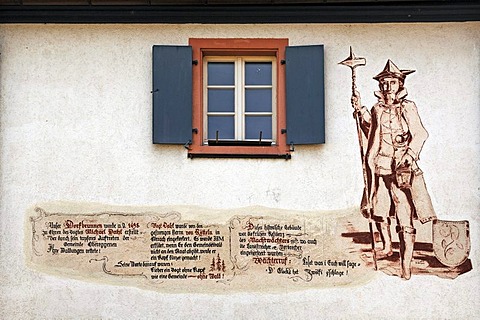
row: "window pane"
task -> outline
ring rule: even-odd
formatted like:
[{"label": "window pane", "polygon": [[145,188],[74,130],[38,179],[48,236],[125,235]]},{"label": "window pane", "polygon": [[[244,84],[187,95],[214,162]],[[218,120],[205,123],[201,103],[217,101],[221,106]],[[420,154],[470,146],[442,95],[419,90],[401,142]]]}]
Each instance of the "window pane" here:
[{"label": "window pane", "polygon": [[208,139],[216,139],[216,131],[218,131],[218,139],[235,139],[234,132],[234,116],[209,116],[208,121]]},{"label": "window pane", "polygon": [[208,85],[234,85],[235,81],[234,80],[234,62],[208,62]]},{"label": "window pane", "polygon": [[245,89],[245,108],[246,112],[272,112],[272,89]]},{"label": "window pane", "polygon": [[208,112],[234,112],[234,89],[208,89]]},{"label": "window pane", "polygon": [[245,81],[246,85],[272,85],[272,62],[247,62],[245,65]]},{"label": "window pane", "polygon": [[245,139],[253,139],[258,140],[260,136],[260,131],[262,131],[262,139],[272,139],[272,116],[246,116],[245,121]]}]

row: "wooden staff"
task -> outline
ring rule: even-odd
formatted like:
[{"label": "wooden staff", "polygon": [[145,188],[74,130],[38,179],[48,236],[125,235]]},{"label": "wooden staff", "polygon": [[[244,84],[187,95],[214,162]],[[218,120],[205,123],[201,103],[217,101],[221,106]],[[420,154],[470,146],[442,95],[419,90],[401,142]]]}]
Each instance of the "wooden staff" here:
[{"label": "wooden staff", "polygon": [[[368,181],[366,168],[364,146],[362,132],[360,124],[360,117],[358,112],[354,112],[354,116],[356,121],[356,125],[362,163],[362,167],[364,183],[365,186],[364,191],[364,196],[367,202],[367,206],[370,212],[368,213],[369,221],[369,229],[371,240],[371,245],[373,257],[374,267],[377,271],[377,263],[375,247],[375,243],[373,227],[372,218],[371,206],[369,202],[368,191]],[[350,56],[338,63],[347,66],[352,70],[352,96],[356,96],[356,74],[355,69],[359,66],[366,66],[366,58],[357,58],[353,52],[352,47],[350,47]],[[355,109],[355,107],[352,100],[352,105]]]}]

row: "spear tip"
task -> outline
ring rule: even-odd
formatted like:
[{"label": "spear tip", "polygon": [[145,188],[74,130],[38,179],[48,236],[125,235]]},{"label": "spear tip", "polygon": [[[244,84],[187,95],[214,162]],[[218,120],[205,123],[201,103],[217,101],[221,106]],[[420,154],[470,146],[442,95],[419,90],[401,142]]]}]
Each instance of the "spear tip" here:
[{"label": "spear tip", "polygon": [[362,66],[366,65],[366,59],[364,58],[357,58],[353,52],[352,46],[350,46],[350,55],[344,60],[338,63],[340,64],[348,66],[351,68],[354,68],[358,66]]}]

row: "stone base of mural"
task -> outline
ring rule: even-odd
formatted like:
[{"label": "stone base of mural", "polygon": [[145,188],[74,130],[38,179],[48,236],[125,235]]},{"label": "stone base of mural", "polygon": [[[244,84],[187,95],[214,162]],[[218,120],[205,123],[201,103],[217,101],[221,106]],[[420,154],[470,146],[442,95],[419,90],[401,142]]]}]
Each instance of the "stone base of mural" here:
[{"label": "stone base of mural", "polygon": [[[227,210],[216,210],[192,207],[158,207],[140,208],[74,203],[45,203],[34,206],[28,214],[26,243],[28,263],[35,269],[57,275],[119,285],[126,285],[171,292],[232,291],[273,291],[338,286],[359,285],[367,282],[379,273],[374,271],[367,223],[355,209],[335,212],[301,212],[255,207]],[[472,268],[469,259],[460,267],[450,268],[440,265],[422,242],[417,242],[413,274],[428,272],[452,278]],[[378,260],[378,268],[388,274],[399,275],[398,253],[386,259]]]}]

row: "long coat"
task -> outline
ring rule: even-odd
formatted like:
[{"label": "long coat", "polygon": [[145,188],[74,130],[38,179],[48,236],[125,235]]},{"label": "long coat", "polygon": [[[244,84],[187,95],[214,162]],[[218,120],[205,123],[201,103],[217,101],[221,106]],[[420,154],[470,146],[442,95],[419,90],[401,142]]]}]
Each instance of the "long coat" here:
[{"label": "long coat", "polygon": [[[422,148],[429,135],[421,122],[415,103],[406,99],[406,90],[399,92],[397,97],[401,106],[401,113],[402,117],[406,123],[410,137],[407,143],[406,153],[412,156],[414,160],[412,167],[413,174],[412,185],[410,192],[413,205],[413,210],[412,214],[423,223],[437,218],[433,208],[424,180],[423,173],[418,166],[417,162]],[[368,203],[372,204],[373,198],[377,189],[375,175],[379,175],[376,165],[379,155],[381,139],[381,123],[380,118],[386,107],[381,93],[375,93],[379,100],[379,102],[373,106],[370,115],[365,111],[362,117],[362,130],[367,136],[367,147],[365,157],[367,179],[366,194],[362,202],[362,207]],[[375,210],[370,204],[369,208]]]}]

